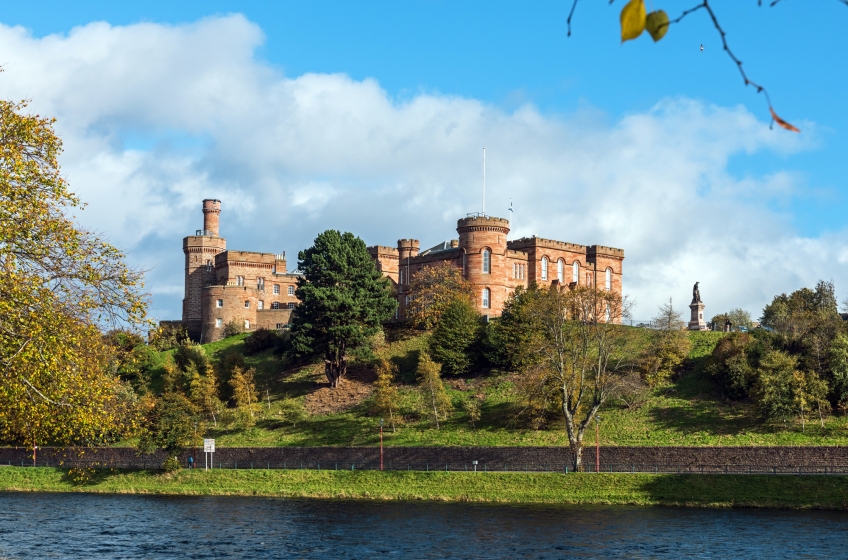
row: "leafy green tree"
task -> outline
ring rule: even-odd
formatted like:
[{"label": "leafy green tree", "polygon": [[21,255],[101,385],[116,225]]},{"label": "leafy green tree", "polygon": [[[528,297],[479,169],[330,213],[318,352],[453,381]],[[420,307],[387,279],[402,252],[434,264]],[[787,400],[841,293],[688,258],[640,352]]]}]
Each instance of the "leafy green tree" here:
[{"label": "leafy green tree", "polygon": [[668,302],[660,306],[658,316],[653,319],[652,323],[654,328],[651,332],[650,343],[647,349],[641,357],[640,364],[644,381],[650,386],[655,386],[669,379],[686,357],[691,347],[687,332],[682,330],[683,321],[681,313],[675,309],[671,297]]},{"label": "leafy green tree", "polygon": [[217,417],[224,405],[219,398],[218,393],[218,386],[217,379],[210,364],[203,375],[194,370],[189,380],[188,387],[189,398],[202,413],[208,415],[212,420],[215,427],[217,427]]},{"label": "leafy green tree", "polygon": [[177,393],[168,393],[159,398],[145,416],[142,430],[138,446],[142,451],[151,452],[157,449],[162,449],[168,454],[172,456],[196,443],[197,434],[202,434],[203,430],[197,407],[186,397]]},{"label": "leafy green tree", "polygon": [[440,426],[439,420],[446,418],[454,407],[444,387],[440,374],[441,368],[438,363],[434,362],[426,352],[422,352],[419,358],[417,373],[419,385],[423,400],[422,410],[431,418],[438,430]]},{"label": "leafy green tree", "polygon": [[304,274],[298,278],[297,297],[301,302],[295,310],[292,325],[292,353],[298,358],[324,357],[325,373],[331,387],[336,388],[347,373],[347,352],[366,344],[370,338],[381,329],[381,323],[394,315],[397,304],[392,294],[389,281],[381,275],[367,251],[364,242],[350,233],[341,233],[335,230],[327,230],[316,238],[312,247],[299,253],[298,269]]},{"label": "leafy green tree", "polygon": [[372,409],[372,413],[388,419],[394,433],[396,430],[396,426],[400,418],[399,413],[401,402],[401,397],[397,386],[393,385],[393,381],[397,373],[397,366],[382,358],[376,364],[377,379],[374,385],[374,401]]},{"label": "leafy green tree", "polygon": [[475,306],[467,298],[456,298],[446,306],[436,327],[429,341],[430,351],[433,358],[441,364],[443,372],[449,375],[461,375],[468,372],[474,362],[475,343],[478,342],[481,328],[481,317]]},{"label": "leafy green tree", "polygon": [[848,409],[848,335],[841,333],[833,339],[830,349],[829,363],[832,379],[834,400],[839,408],[844,410]]},{"label": "leafy green tree", "polygon": [[472,395],[464,399],[462,403],[463,408],[467,415],[472,428],[476,428],[476,423],[481,419],[483,400],[482,396]]},{"label": "leafy green tree", "polygon": [[771,420],[780,419],[785,425],[788,419],[793,416],[796,409],[795,395],[796,373],[798,362],[796,358],[778,350],[773,350],[765,355],[760,362],[757,372],[757,380],[752,390],[755,401],[763,418]]},{"label": "leafy green tree", "polygon": [[519,286],[507,299],[501,317],[490,322],[484,331],[483,348],[486,359],[493,365],[516,371],[538,362],[541,357],[535,350],[539,338],[543,336],[543,326],[537,322],[537,318],[531,311],[543,294],[537,284],[533,283],[527,288]]},{"label": "leafy green tree", "polygon": [[738,400],[747,397],[748,393],[756,378],[756,370],[752,367],[750,353],[754,340],[748,333],[734,333],[721,339],[713,350],[711,363],[708,367],[708,370],[716,381],[724,394],[731,399]]}]

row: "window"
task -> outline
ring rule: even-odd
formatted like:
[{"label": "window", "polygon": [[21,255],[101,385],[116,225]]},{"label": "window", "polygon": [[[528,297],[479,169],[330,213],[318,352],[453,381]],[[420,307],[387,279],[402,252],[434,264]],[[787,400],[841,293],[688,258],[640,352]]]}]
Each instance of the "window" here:
[{"label": "window", "polygon": [[287,305],[288,309],[294,309],[296,305],[295,303],[291,302],[290,301]]},{"label": "window", "polygon": [[215,324],[216,328],[221,328],[223,324],[222,318],[217,318]]},{"label": "window", "polygon": [[212,271],[212,262],[211,260],[207,260],[206,263],[206,270],[208,271]]},{"label": "window", "polygon": [[543,280],[547,280],[548,278],[548,261],[547,257],[543,257],[541,263],[541,279]]},{"label": "window", "polygon": [[486,309],[490,308],[490,289],[485,287],[482,291],[482,307]]},{"label": "window", "polygon": [[557,278],[560,284],[564,282],[564,262],[561,258],[557,262]]},{"label": "window", "polygon": [[411,300],[411,296],[407,295],[406,297],[405,295],[405,305],[408,307],[410,304]]},{"label": "window", "polygon": [[250,308],[250,301],[248,300],[247,299],[244,303],[244,307],[246,308]]},{"label": "window", "polygon": [[572,277],[572,281],[573,283],[577,283],[579,282],[579,278],[580,266],[578,261],[575,261],[572,266],[573,270]]},{"label": "window", "polygon": [[606,305],[605,314],[605,320],[606,322],[610,322],[611,316],[611,309],[609,304]]},{"label": "window", "polygon": [[276,283],[273,287],[273,294],[277,295],[280,294],[280,286],[277,284]]},{"label": "window", "polygon": [[249,320],[245,320],[244,323],[244,328],[246,329],[250,329],[250,322]]},{"label": "window", "polygon": [[491,254],[488,249],[484,249],[482,253],[483,261],[482,265],[482,269],[483,273],[489,274],[491,271]]},{"label": "window", "polygon": [[264,291],[264,278],[257,278],[257,289],[261,291]]},{"label": "window", "polygon": [[399,284],[403,285],[404,283],[404,270],[402,267],[399,274]]},{"label": "window", "polygon": [[467,255],[463,250],[462,259],[462,271],[464,276],[466,275]]},{"label": "window", "polygon": [[259,300],[258,303],[258,310],[263,310],[264,308],[264,302],[263,300]]},{"label": "window", "polygon": [[282,323],[277,323],[276,326],[276,330],[282,330],[284,326],[284,324]]},{"label": "window", "polygon": [[276,302],[272,302],[271,307],[271,309],[280,309],[280,303],[275,301]]},{"label": "window", "polygon": [[244,286],[244,276],[237,276],[237,286]]},{"label": "window", "polygon": [[610,268],[607,268],[605,274],[605,286],[606,290],[611,290],[612,280],[612,272]]},{"label": "window", "polygon": [[216,302],[216,307],[218,308],[222,308],[223,306],[223,300],[221,299],[217,299]]},{"label": "window", "polygon": [[287,290],[287,294],[290,296],[294,296],[295,294],[295,287],[293,286],[288,286]]}]

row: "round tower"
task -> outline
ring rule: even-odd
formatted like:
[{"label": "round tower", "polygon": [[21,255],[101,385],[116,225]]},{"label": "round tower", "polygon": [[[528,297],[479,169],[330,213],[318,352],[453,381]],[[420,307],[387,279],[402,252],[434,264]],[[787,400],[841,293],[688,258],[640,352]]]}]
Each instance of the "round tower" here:
[{"label": "round tower", "polygon": [[216,199],[203,199],[204,229],[203,227],[205,235],[217,237],[219,236],[219,217],[221,209],[221,201]]},{"label": "round tower", "polygon": [[475,287],[477,305],[482,314],[500,316],[507,293],[507,236],[510,230],[508,219],[486,216],[471,216],[457,220],[457,231],[459,235],[458,244],[463,251],[463,271],[465,278]]},{"label": "round tower", "polygon": [[420,244],[419,240],[411,239],[400,239],[398,242],[399,262],[403,264],[407,258],[417,257],[420,249]]}]

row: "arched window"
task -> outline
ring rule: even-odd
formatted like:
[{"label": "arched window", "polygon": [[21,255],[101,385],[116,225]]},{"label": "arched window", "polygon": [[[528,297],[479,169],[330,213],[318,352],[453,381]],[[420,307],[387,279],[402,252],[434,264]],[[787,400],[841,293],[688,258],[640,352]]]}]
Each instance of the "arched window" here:
[{"label": "arched window", "polygon": [[612,272],[610,268],[607,268],[605,274],[605,286],[606,290],[611,290],[612,282]]},{"label": "arched window", "polygon": [[484,249],[482,253],[483,260],[482,269],[483,273],[488,274],[491,272],[491,254],[488,249]]},{"label": "arched window", "polygon": [[486,309],[490,308],[491,298],[491,293],[489,288],[484,288],[482,291],[482,307]]},{"label": "arched window", "polygon": [[548,261],[547,257],[543,257],[541,263],[541,279],[543,280],[547,280],[548,278]]},{"label": "arched window", "polygon": [[575,261],[572,266],[573,270],[572,277],[572,282],[577,283],[579,283],[579,280],[580,266],[578,261]]},{"label": "arched window", "polygon": [[564,281],[564,262],[561,258],[557,262],[557,279],[561,285]]}]

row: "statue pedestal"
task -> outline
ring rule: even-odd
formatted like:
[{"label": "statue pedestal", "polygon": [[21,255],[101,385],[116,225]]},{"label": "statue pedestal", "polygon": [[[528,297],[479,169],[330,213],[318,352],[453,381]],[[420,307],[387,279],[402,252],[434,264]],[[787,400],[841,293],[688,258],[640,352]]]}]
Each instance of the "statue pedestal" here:
[{"label": "statue pedestal", "polygon": [[699,301],[700,302],[694,302],[689,306],[691,311],[691,318],[688,324],[688,329],[698,331],[707,330],[707,326],[703,316],[703,311],[705,307],[704,303]]}]

